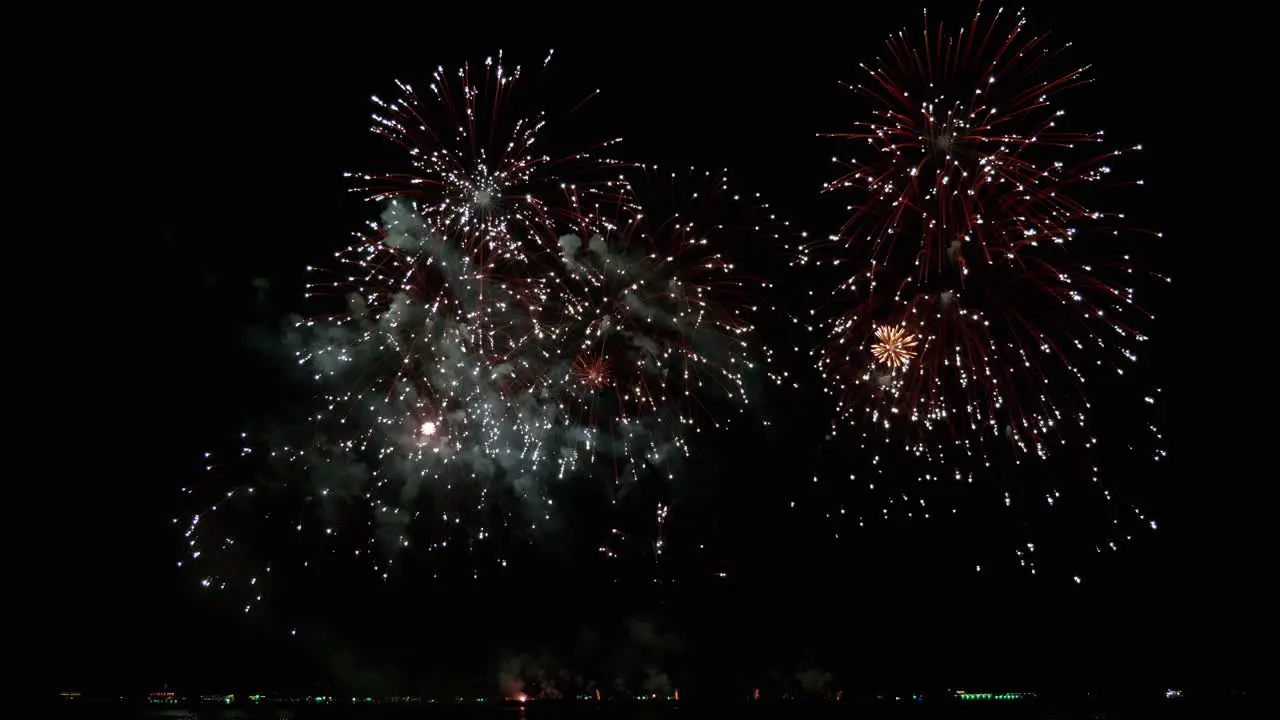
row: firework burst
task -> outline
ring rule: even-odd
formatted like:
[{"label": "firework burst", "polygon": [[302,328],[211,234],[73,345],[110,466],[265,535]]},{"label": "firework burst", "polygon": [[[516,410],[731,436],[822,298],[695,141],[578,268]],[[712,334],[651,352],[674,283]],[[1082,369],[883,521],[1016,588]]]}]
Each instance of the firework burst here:
[{"label": "firework burst", "polygon": [[972,21],[951,36],[926,24],[918,44],[904,31],[889,38],[884,58],[864,67],[870,79],[853,87],[875,105],[873,120],[832,136],[865,142],[870,152],[866,161],[838,161],[843,172],[826,190],[856,189],[862,198],[837,237],[801,248],[799,263],[856,269],[840,276],[827,343],[818,351],[818,365],[838,403],[838,413],[869,445],[886,441],[926,460],[920,479],[970,478],[1000,458],[1047,457],[1052,446],[1092,449],[1100,440],[1087,419],[1086,383],[1107,384],[1106,375],[1123,380],[1135,367],[1151,316],[1136,304],[1122,215],[1097,208],[1094,199],[1138,181],[1112,181],[1110,163],[1127,151],[1099,149],[1104,135],[1064,129],[1064,110],[1053,104],[1059,92],[1087,83],[1085,67],[1055,70],[1060,49],[1050,47],[1046,35],[1029,36],[1026,18],[997,12],[986,21],[980,8]]},{"label": "firework burst", "polygon": [[[295,366],[313,382],[311,396],[299,418],[278,418],[270,432],[244,439],[240,453],[210,455],[211,479],[189,490],[201,506],[188,525],[189,558],[207,570],[205,586],[256,585],[270,563],[248,559],[253,523],[283,522],[301,539],[362,558],[383,579],[411,545],[419,556],[461,551],[504,564],[510,537],[537,532],[552,516],[547,482],[571,435],[545,382],[549,374],[540,354],[544,345],[533,308],[542,301],[540,276],[558,262],[560,229],[581,228],[576,179],[595,192],[610,182],[595,183],[612,163],[582,151],[557,159],[533,151],[546,122],[541,115],[509,121],[505,107],[520,69],[507,72],[499,55],[478,78],[465,66],[452,77],[437,70],[428,104],[408,84],[400,83],[401,97],[387,103],[375,98],[374,130],[407,150],[414,172],[396,175],[356,174],[361,191],[383,206],[381,217],[338,254],[333,266],[312,268],[306,294],[312,314],[293,323],[284,340]],[[436,566],[461,566],[456,556]]]},{"label": "firework burst", "polygon": [[[577,193],[592,187],[591,173],[610,161],[594,154],[619,141],[614,139],[560,157],[541,153],[540,137],[548,123],[544,113],[522,116],[506,111],[522,73],[521,67],[507,68],[501,56],[486,59],[480,72],[467,65],[450,72],[438,67],[425,94],[405,82],[397,82],[397,95],[387,102],[376,96],[372,130],[406,151],[413,171],[393,174],[348,174],[360,182],[354,190],[376,200],[413,199],[425,219],[447,235],[466,243],[480,245],[484,255],[521,265],[530,262],[530,254],[557,237],[557,223],[573,220]],[[565,175],[588,180],[584,186],[569,182]],[[549,53],[543,63],[544,69],[553,56]],[[595,92],[575,105],[580,108]]]},{"label": "firework burst", "polygon": [[874,357],[881,362],[891,367],[896,368],[903,366],[916,354],[913,348],[917,345],[916,336],[907,332],[902,327],[880,326],[875,331],[877,342],[872,346],[871,351]]},{"label": "firework burst", "polygon": [[[719,176],[698,176],[711,207],[679,197],[680,216],[618,177],[616,164],[579,152],[560,162],[532,153],[541,119],[504,124],[496,117],[518,72],[506,73],[500,61],[489,64],[480,88],[464,67],[453,92],[440,71],[432,90],[452,135],[428,123],[426,106],[407,84],[400,100],[379,104],[374,130],[408,149],[414,174],[357,177],[383,213],[326,267],[312,267],[306,296],[315,313],[294,323],[285,336],[292,362],[313,384],[300,418],[278,420],[271,433],[246,438],[233,463],[215,454],[208,463],[217,478],[190,490],[200,508],[187,522],[189,559],[198,562],[206,587],[252,586],[255,594],[271,563],[245,550],[256,546],[248,520],[278,523],[307,547],[357,557],[385,580],[406,553],[442,571],[464,567],[474,576],[480,557],[504,566],[515,539],[530,540],[557,521],[554,494],[566,484],[612,479],[605,494],[616,498],[626,484],[654,475],[673,481],[678,458],[689,451],[685,433],[722,424],[749,403],[748,376],[769,359],[748,319],[759,284],[745,286],[725,254],[738,240],[770,241],[766,224],[740,225]],[[659,497],[654,550],[660,549],[668,505]],[[576,184],[562,175],[571,165],[584,182]]]},{"label": "firework burst", "polygon": [[[540,280],[547,289],[534,294],[546,299],[534,308],[547,370],[545,388],[565,414],[564,425],[577,433],[576,450],[561,454],[562,474],[575,474],[592,467],[609,468],[619,494],[648,475],[670,482],[675,479],[681,459],[690,453],[689,436],[710,428],[721,428],[750,412],[754,381],[777,376],[769,372],[771,351],[760,343],[754,322],[764,309],[759,304],[768,285],[741,272],[730,258],[736,253],[774,248],[786,230],[757,199],[747,201],[729,191],[724,175],[698,171],[677,172],[640,167],[624,193],[598,198],[584,232],[561,236],[559,265]],[[663,508],[664,494],[656,493]]]}]

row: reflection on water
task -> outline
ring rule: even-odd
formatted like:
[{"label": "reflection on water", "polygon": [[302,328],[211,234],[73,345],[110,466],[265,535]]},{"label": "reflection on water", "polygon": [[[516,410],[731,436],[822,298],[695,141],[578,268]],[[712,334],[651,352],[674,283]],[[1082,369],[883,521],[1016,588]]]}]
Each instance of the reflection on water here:
[{"label": "reflection on water", "polygon": [[198,706],[193,708],[175,707],[151,708],[142,709],[137,713],[142,719],[151,720],[296,720],[297,712],[292,708],[263,706],[241,707]]}]

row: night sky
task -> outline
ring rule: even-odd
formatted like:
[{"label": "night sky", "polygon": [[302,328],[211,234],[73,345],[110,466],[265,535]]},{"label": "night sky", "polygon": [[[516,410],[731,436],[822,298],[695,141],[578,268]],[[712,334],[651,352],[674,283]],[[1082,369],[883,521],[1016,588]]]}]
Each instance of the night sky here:
[{"label": "night sky", "polygon": [[[1138,467],[1146,507],[1162,528],[1087,566],[1090,582],[1077,586],[1059,572],[973,571],[973,556],[1004,535],[975,518],[961,540],[927,523],[891,524],[834,542],[814,512],[786,512],[790,500],[810,509],[824,500],[803,486],[814,473],[857,461],[821,441],[830,406],[815,390],[767,399],[780,430],[763,436],[729,435],[701,445],[676,532],[714,546],[706,557],[677,556],[656,583],[650,566],[576,564],[585,551],[563,538],[502,581],[444,586],[410,578],[390,590],[336,578],[302,610],[308,637],[289,640],[286,607],[248,617],[202,593],[192,576],[178,567],[180,488],[197,480],[201,453],[277,407],[279,380],[252,348],[286,313],[302,310],[303,267],[323,261],[378,210],[348,191],[344,170],[393,170],[396,153],[367,131],[371,95],[504,49],[510,62],[534,66],[554,47],[543,108],[560,111],[596,87],[604,92],[572,119],[590,138],[625,137],[615,156],[641,162],[728,169],[739,187],[760,192],[795,224],[823,234],[838,230],[848,200],[818,195],[841,143],[815,134],[842,130],[866,106],[837,82],[853,79],[890,31],[920,25],[915,7],[753,13],[598,6],[520,15],[496,7],[456,16],[394,10],[257,12],[235,21],[224,11],[114,13],[14,26],[23,50],[8,49],[6,103],[21,125],[10,133],[10,214],[23,220],[8,241],[11,306],[7,413],[11,444],[5,503],[6,645],[15,685],[154,688],[162,684],[365,688],[383,691],[476,687],[494,692],[502,659],[521,654],[590,657],[589,645],[635,646],[636,661],[706,688],[738,688],[820,666],[850,685],[1003,681],[1026,684],[1211,682],[1250,672],[1248,660],[1274,616],[1262,608],[1262,486],[1269,485],[1267,327],[1257,316],[1268,302],[1269,128],[1261,44],[1249,40],[1257,19],[1244,12],[1032,8],[1031,22],[1075,43],[1072,60],[1091,63],[1097,83],[1064,96],[1082,124],[1147,150],[1128,162],[1147,185],[1131,216],[1166,233],[1141,262],[1176,279],[1158,298],[1149,370],[1164,391],[1169,460],[1158,472]],[[638,627],[657,629],[658,639],[634,640]]]}]

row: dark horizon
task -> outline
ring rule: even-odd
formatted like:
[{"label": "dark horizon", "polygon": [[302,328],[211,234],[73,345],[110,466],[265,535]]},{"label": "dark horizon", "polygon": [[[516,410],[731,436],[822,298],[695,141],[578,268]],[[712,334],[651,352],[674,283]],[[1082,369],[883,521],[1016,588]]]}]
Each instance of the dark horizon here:
[{"label": "dark horizon", "polygon": [[[247,20],[203,12],[181,33],[148,30],[164,13],[87,13],[55,39],[43,26],[25,26],[25,72],[9,95],[30,127],[18,133],[22,216],[35,224],[14,242],[20,373],[11,375],[18,470],[11,479],[6,566],[13,600],[7,646],[18,667],[2,684],[24,688],[327,687],[387,695],[454,686],[499,688],[502,673],[641,685],[658,674],[683,693],[789,683],[812,669],[850,687],[1249,687],[1262,679],[1256,662],[1275,612],[1264,608],[1261,482],[1265,473],[1265,354],[1256,240],[1268,230],[1257,129],[1230,127],[1263,94],[1258,19],[1242,9],[1180,14],[1142,8],[1030,7],[1030,22],[1073,44],[1071,61],[1092,65],[1093,84],[1070,91],[1068,105],[1081,127],[1103,127],[1119,146],[1142,142],[1145,153],[1124,163],[1146,186],[1125,200],[1136,222],[1165,234],[1140,260],[1175,282],[1159,294],[1146,374],[1163,390],[1168,459],[1161,468],[1132,467],[1125,478],[1161,529],[1087,561],[1071,554],[1031,576],[1003,548],[1013,520],[985,509],[959,522],[893,522],[831,539],[832,498],[810,476],[843,472],[854,453],[822,440],[831,404],[815,390],[767,396],[775,430],[715,436],[694,453],[662,565],[640,551],[620,565],[601,562],[588,517],[546,546],[516,550],[510,571],[470,581],[409,576],[382,585],[347,573],[308,578],[257,614],[209,597],[179,560],[183,487],[200,480],[201,453],[234,442],[245,425],[280,411],[287,391],[258,351],[286,314],[303,310],[304,266],[324,261],[378,211],[352,192],[342,172],[399,168],[395,148],[368,133],[369,96],[504,49],[508,62],[537,66],[550,47],[556,56],[539,81],[547,93],[520,108],[545,109],[554,121],[594,88],[603,92],[567,122],[565,132],[590,139],[625,138],[615,155],[627,161],[717,169],[815,235],[838,231],[849,198],[819,195],[842,141],[815,137],[859,118],[864,106],[837,83],[858,77],[858,62],[877,56],[889,32],[921,26],[918,7],[770,14],[639,10],[433,15],[382,10],[264,11]],[[785,322],[769,327],[775,346],[791,342]],[[808,288],[791,279],[783,294],[794,299]],[[1035,527],[1054,540],[1071,527]],[[1074,584],[1070,567],[1086,567],[1086,582]],[[967,22],[969,5],[942,10]]]},{"label": "dark horizon", "polygon": [[601,692],[597,698],[595,691],[554,697],[536,697],[521,693],[466,693],[475,688],[459,688],[453,693],[364,696],[339,688],[183,688],[166,684],[152,688],[125,687],[95,690],[64,688],[60,690],[32,689],[10,692],[10,700],[35,704],[95,707],[118,705],[241,707],[309,706],[313,707],[376,706],[386,709],[461,706],[495,709],[512,707],[609,706],[666,707],[770,706],[823,707],[907,706],[1000,708],[1143,707],[1185,708],[1189,706],[1221,707],[1223,702],[1242,703],[1259,700],[1256,690],[1227,685],[1166,688],[1156,686],[1110,687],[1058,687],[1039,690],[1025,687],[965,686],[969,689],[931,685],[833,686],[829,691],[815,692],[792,687],[744,687],[734,691],[723,689],[695,695],[677,689],[666,695],[658,693]]}]

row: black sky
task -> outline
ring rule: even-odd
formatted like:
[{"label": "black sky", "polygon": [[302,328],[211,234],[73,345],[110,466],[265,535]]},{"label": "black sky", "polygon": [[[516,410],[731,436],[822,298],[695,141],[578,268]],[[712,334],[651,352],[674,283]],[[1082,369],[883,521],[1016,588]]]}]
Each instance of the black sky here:
[{"label": "black sky", "polygon": [[[365,622],[338,615],[325,653],[278,641],[280,627],[246,620],[195,593],[193,580],[174,567],[178,543],[170,521],[205,448],[271,407],[245,329],[301,307],[301,267],[324,259],[373,213],[345,185],[343,170],[383,169],[388,149],[368,133],[369,94],[390,93],[393,79],[423,80],[436,65],[454,66],[504,49],[513,60],[536,66],[555,47],[546,106],[562,109],[597,86],[604,91],[581,115],[592,137],[623,136],[625,159],[725,168],[796,222],[829,233],[840,226],[842,202],[816,195],[838,143],[814,136],[841,128],[862,106],[836,82],[852,78],[889,31],[919,25],[919,10],[903,7],[743,11],[593,5],[590,9],[516,13],[494,8],[455,15],[394,9],[79,13],[15,25],[16,43],[7,51],[5,97],[22,130],[10,132],[13,231],[6,265],[16,324],[10,323],[8,403],[14,433],[6,475],[6,645],[24,669],[14,683],[306,682],[308,663],[277,673],[280,659],[328,653],[313,677],[383,674],[383,668],[441,665],[434,657],[469,633],[481,638],[459,655],[483,663],[519,644],[555,648],[590,626],[607,638],[637,616],[670,628],[685,644],[684,665],[724,665],[724,676],[814,664],[869,682],[996,677],[1037,681],[1216,678],[1246,672],[1255,645],[1274,616],[1262,608],[1262,490],[1269,475],[1267,324],[1258,322],[1269,264],[1266,95],[1256,17],[1218,6],[1183,12],[1075,5],[1031,9],[1035,25],[1075,42],[1072,58],[1093,63],[1097,84],[1069,95],[1074,115],[1148,151],[1138,160],[1149,198],[1132,210],[1166,232],[1148,260],[1177,279],[1158,307],[1153,373],[1167,389],[1170,463],[1154,481],[1149,505],[1163,526],[1094,570],[1094,582],[1076,589],[1057,578],[977,577],[954,566],[938,535],[917,526],[867,534],[854,553],[779,511],[791,484],[807,481],[794,457],[816,451],[789,441],[749,454],[718,450],[702,504],[733,571],[733,584],[638,592],[564,579],[565,569],[547,569],[542,598],[527,594],[477,600],[464,590],[455,597],[329,598],[329,606],[382,615],[369,625],[386,634],[355,648]],[[463,630],[425,640],[422,629],[453,612]],[[810,413],[812,400],[797,401],[792,414]],[[264,303],[252,282],[271,282]]]}]

